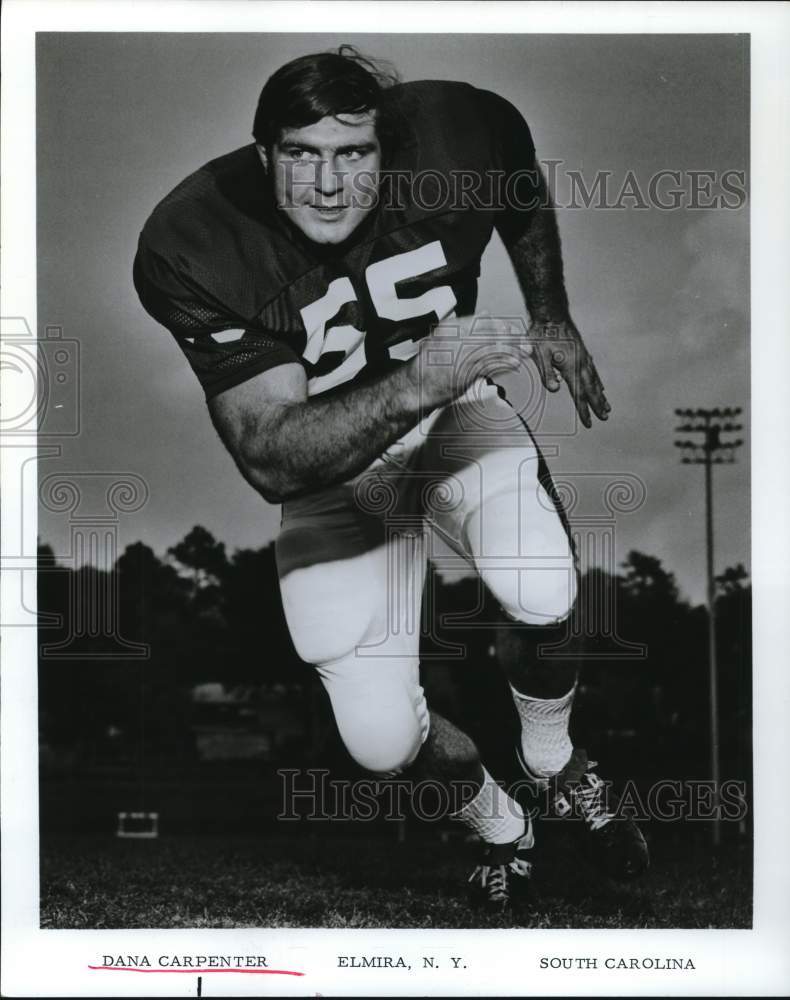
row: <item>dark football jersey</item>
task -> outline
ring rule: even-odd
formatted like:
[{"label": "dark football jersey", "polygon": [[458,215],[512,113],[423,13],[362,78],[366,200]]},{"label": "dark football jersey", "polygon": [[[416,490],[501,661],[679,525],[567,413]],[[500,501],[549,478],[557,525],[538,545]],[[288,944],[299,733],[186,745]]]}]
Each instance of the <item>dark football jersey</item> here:
[{"label": "dark football jersey", "polygon": [[273,202],[265,170],[253,143],[210,162],[179,184],[156,208],[143,228],[134,267],[134,282],[144,308],[176,337],[209,398],[280,364],[299,361],[306,369],[309,394],[315,395],[380,374],[416,353],[416,343],[440,320],[474,312],[481,256],[496,226],[507,243],[522,233],[537,203],[534,145],[523,117],[505,99],[462,83],[426,81],[397,85],[387,97],[400,102],[409,128],[384,171],[378,204],[342,247],[316,246],[284,220]]}]

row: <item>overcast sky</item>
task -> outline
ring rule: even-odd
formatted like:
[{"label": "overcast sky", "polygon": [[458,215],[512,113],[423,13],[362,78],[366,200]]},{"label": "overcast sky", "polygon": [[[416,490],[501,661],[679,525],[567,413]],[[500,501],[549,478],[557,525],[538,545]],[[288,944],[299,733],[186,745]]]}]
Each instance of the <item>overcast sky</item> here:
[{"label": "overcast sky", "polygon": [[[243,482],[211,427],[200,387],[173,339],[142,311],[130,280],[139,229],[155,204],[182,178],[207,160],[248,142],[258,91],[269,74],[292,57],[345,42],[392,61],[404,79],[460,79],[498,92],[516,104],[530,124],[540,160],[559,161],[557,194],[561,203],[569,197],[568,171],[582,171],[588,184],[598,171],[609,171],[612,202],[631,170],[643,193],[659,170],[748,171],[748,40],[743,36],[452,36],[60,34],[38,36],[38,175],[39,330],[55,324],[81,344],[82,432],[64,445],[62,458],[41,460],[41,478],[51,471],[132,472],[145,478],[151,493],[145,508],[120,522],[120,546],[141,538],[161,554],[197,523],[207,527],[230,548],[261,545],[274,537],[280,516]],[[702,468],[681,465],[673,444],[676,406],[742,405],[748,414],[748,205],[741,209],[563,209],[559,213],[571,310],[600,369],[613,410],[609,422],[568,436],[568,394],[550,399],[539,428],[556,476],[594,487],[583,493],[576,514],[603,514],[599,486],[624,475],[640,477],[647,491],[644,505],[615,523],[618,560],[632,547],[660,556],[693,601],[705,596]],[[716,468],[717,571],[736,562],[748,563],[748,445],[733,464]],[[503,248],[494,242],[484,255],[480,303],[496,314],[524,311]],[[40,537],[68,553],[69,524],[65,516],[41,513]]]}]

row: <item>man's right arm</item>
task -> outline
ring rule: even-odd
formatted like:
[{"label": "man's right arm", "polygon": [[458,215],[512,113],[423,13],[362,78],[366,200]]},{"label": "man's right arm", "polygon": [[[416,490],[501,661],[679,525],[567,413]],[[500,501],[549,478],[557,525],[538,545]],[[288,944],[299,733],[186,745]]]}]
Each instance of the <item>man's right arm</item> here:
[{"label": "man's right arm", "polygon": [[[432,409],[445,405],[462,393],[474,379],[518,369],[524,362],[523,355],[507,333],[507,323],[487,317],[483,322],[493,337],[487,359],[463,380],[456,369],[420,364],[420,356],[431,344],[433,334],[421,342],[421,354],[379,378],[325,397],[308,398],[306,374],[300,364],[290,363],[274,367],[210,399],[209,408],[216,429],[245,478],[268,502],[279,503],[349,479],[361,472]],[[461,323],[471,327],[472,317]],[[478,321],[476,334],[482,329]]]},{"label": "man's right arm", "polygon": [[420,420],[420,391],[413,367],[407,364],[370,383],[323,398],[308,399],[306,375],[300,364],[285,364],[269,370],[209,400],[209,409],[216,429],[246,479],[270,503],[280,503],[319,488],[348,480],[358,474]]}]

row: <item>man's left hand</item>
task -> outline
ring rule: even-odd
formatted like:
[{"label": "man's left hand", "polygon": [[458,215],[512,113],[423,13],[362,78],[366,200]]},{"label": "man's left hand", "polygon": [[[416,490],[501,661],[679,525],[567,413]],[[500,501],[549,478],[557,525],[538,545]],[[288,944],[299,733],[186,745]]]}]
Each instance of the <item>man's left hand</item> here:
[{"label": "man's left hand", "polygon": [[543,384],[551,393],[559,390],[562,378],[567,384],[580,418],[585,427],[591,428],[590,408],[600,420],[607,420],[611,408],[605,396],[604,388],[590,354],[587,350],[581,336],[571,320],[557,322],[536,321],[531,324],[528,335],[529,351],[539,370]]}]

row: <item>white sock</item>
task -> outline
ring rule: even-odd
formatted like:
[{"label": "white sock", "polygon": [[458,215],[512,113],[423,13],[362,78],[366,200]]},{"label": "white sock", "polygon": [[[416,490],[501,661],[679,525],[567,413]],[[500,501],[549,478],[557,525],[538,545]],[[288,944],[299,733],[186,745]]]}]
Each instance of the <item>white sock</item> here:
[{"label": "white sock", "polygon": [[518,803],[504,792],[494,780],[487,770],[483,767],[484,781],[477,795],[457,812],[453,816],[475,832],[485,841],[492,844],[511,844],[521,839],[532,828],[525,820],[523,811]]},{"label": "white sock", "polygon": [[521,743],[524,759],[530,770],[537,777],[550,777],[560,772],[572,755],[573,747],[568,730],[571,711],[576,688],[576,683],[570,691],[559,699],[539,699],[524,695],[511,686],[511,692],[522,724]]}]

